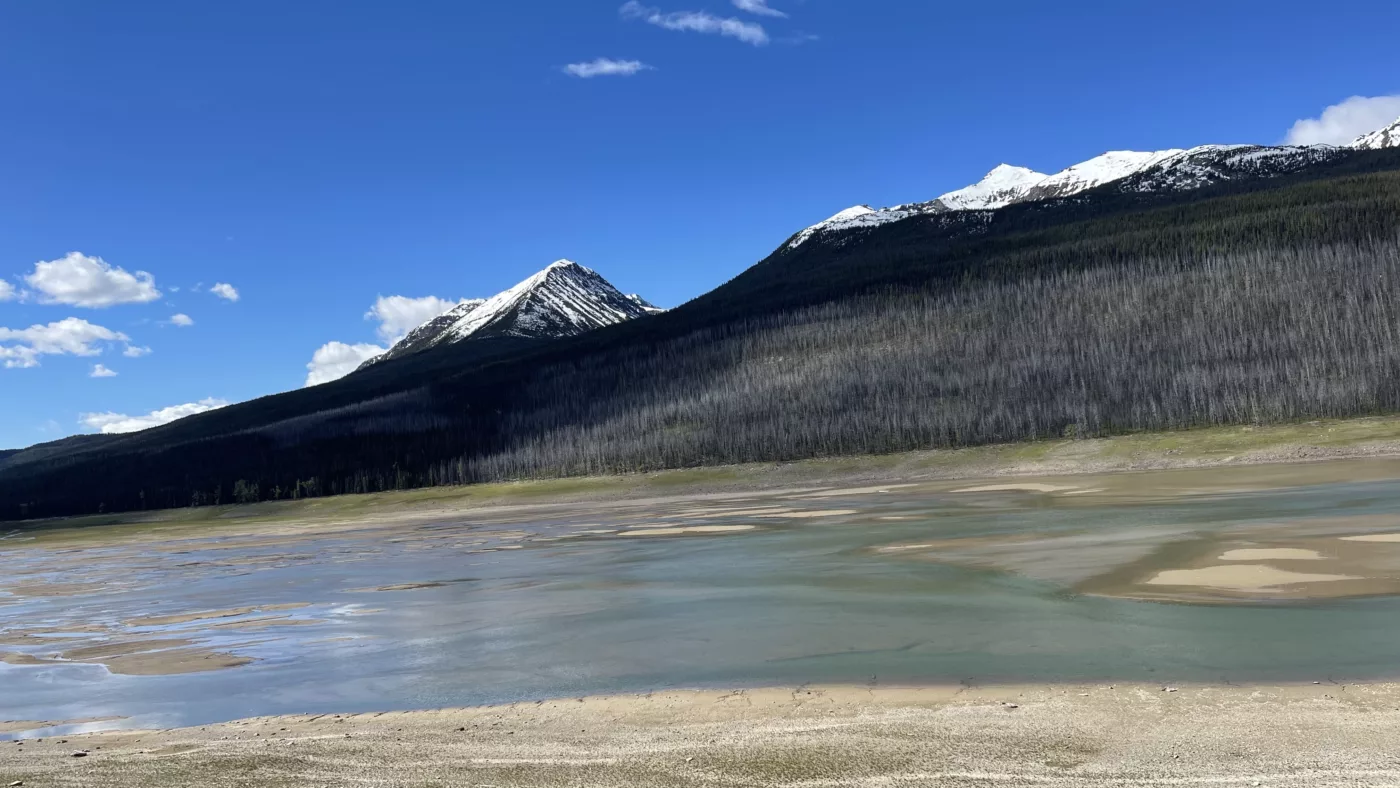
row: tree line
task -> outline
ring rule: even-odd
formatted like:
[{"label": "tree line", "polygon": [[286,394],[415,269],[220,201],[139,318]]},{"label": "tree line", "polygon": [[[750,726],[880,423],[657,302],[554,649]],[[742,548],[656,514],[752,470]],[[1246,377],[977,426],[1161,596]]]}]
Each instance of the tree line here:
[{"label": "tree line", "polygon": [[1258,423],[1400,411],[1396,302],[1400,286],[1400,174],[1394,167],[1248,189],[1238,187],[1142,204],[1140,196],[1024,206],[990,215],[923,217],[776,254],[715,291],[667,314],[543,345],[502,346],[469,358],[464,347],[388,363],[330,386],[266,399],[118,440],[88,440],[0,457],[0,517],[11,518],[289,498],[445,484],[670,468],[1237,423]]}]

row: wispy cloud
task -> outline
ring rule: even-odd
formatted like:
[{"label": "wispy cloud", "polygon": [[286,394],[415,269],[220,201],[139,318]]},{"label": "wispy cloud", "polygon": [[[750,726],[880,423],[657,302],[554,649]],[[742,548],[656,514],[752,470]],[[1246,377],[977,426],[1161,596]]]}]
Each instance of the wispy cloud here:
[{"label": "wispy cloud", "polygon": [[96,430],[104,434],[117,434],[134,432],[163,425],[185,417],[227,406],[229,401],[217,398],[208,398],[195,402],[172,406],[153,411],[147,414],[134,416],[110,412],[81,414],[79,423],[88,428]]},{"label": "wispy cloud", "polygon": [[705,12],[694,12],[690,11],[663,13],[659,9],[645,6],[635,0],[629,0],[619,10],[624,19],[638,19],[667,30],[713,34],[730,37],[755,46],[767,45],[770,39],[762,25],[733,18],[721,18]]},{"label": "wispy cloud", "polygon": [[732,0],[733,5],[740,10],[757,15],[779,18],[787,18],[788,14],[776,9],[772,8],[767,5],[767,0]]},{"label": "wispy cloud", "polygon": [[148,355],[153,351],[149,346],[141,346],[127,345],[123,352],[123,356],[130,358],[136,358]]},{"label": "wispy cloud", "polygon": [[652,70],[651,66],[635,60],[623,61],[604,58],[598,58],[592,61],[565,65],[564,71],[573,76],[586,79],[601,76],[631,76],[645,70]]},{"label": "wispy cloud", "polygon": [[194,323],[193,319],[184,313],[177,313],[169,318],[168,322],[178,327],[188,327],[193,325]]},{"label": "wispy cloud", "polygon": [[99,363],[94,365],[89,377],[96,378],[102,378],[115,377],[118,373],[106,367],[105,365]]},{"label": "wispy cloud", "polygon": [[1320,144],[1344,145],[1351,143],[1359,137],[1382,128],[1400,118],[1400,95],[1373,97],[1353,96],[1337,104],[1327,107],[1318,118],[1301,119],[1294,123],[1284,140],[1288,143],[1297,145]]},{"label": "wispy cloud", "polygon": [[15,287],[4,280],[0,280],[0,302],[12,300],[19,297]]}]

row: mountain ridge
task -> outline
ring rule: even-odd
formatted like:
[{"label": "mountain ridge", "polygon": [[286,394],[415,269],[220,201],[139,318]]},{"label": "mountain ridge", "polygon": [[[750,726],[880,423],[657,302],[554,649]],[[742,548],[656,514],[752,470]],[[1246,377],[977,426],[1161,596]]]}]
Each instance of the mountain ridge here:
[{"label": "mountain ridge", "polygon": [[1151,152],[1110,151],[1049,175],[1005,163],[994,168],[981,181],[921,203],[910,203],[875,209],[868,205],[853,206],[794,234],[783,246],[791,251],[817,236],[838,235],[846,231],[877,226],[915,216],[964,211],[996,210],[1013,204],[1069,197],[1116,182],[1127,191],[1181,191],[1242,177],[1270,177],[1292,173],[1311,164],[1335,159],[1348,150],[1373,150],[1400,146],[1400,118],[1388,126],[1357,138],[1347,145],[1271,146],[1247,144],[1206,144],[1187,149],[1169,149]]},{"label": "mountain ridge", "polygon": [[1383,128],[1359,137],[1351,143],[1349,147],[1364,150],[1373,150],[1390,147],[1400,147],[1400,118]]},{"label": "mountain ridge", "polygon": [[[498,339],[446,344],[329,384],[261,397],[141,432],[35,447],[0,459],[0,520],[219,503],[237,485],[262,500],[497,480],[650,470],[757,460],[780,460],[1061,435],[1071,424],[1080,435],[1152,427],[1165,407],[1184,409],[1172,426],[1400,410],[1393,368],[1378,378],[1363,370],[1350,379],[1347,402],[1328,404],[1329,388],[1300,387],[1292,373],[1299,361],[1282,356],[1242,377],[1215,377],[1215,383],[1273,398],[1269,409],[1217,408],[1217,392],[1159,394],[1201,370],[1232,370],[1249,352],[1202,358],[1189,342],[1167,357],[1166,377],[1126,398],[1119,385],[1158,368],[1149,365],[1103,377],[1095,352],[1046,351],[1040,342],[1076,344],[1082,330],[1023,332],[1030,345],[1014,351],[998,345],[1000,334],[947,314],[967,297],[996,290],[1024,305],[1057,303],[1065,315],[1085,314],[1078,297],[1066,291],[1047,301],[1064,275],[1098,271],[1132,284],[1144,265],[1197,277],[1196,296],[1168,287],[1126,312],[1107,299],[1120,320],[1151,329],[1157,337],[1297,336],[1335,344],[1313,360],[1372,363],[1352,350],[1378,346],[1392,321],[1383,313],[1390,296],[1375,290],[1400,276],[1346,276],[1351,264],[1400,266],[1391,238],[1400,238],[1400,152],[1400,145],[1383,151],[1346,149],[1286,176],[1226,179],[1192,190],[1138,191],[1126,180],[1067,198],[1016,203],[1001,209],[926,214],[793,250],[780,248],[716,289],[650,320],[632,320],[558,340]],[[1270,306],[1231,331],[1191,318],[1197,302],[1220,306],[1222,322],[1240,317],[1231,307],[1260,296],[1241,284],[1266,282],[1277,306],[1308,311],[1302,321]],[[1217,146],[1187,153],[1194,168],[1218,158],[1259,158],[1250,147]],[[1219,254],[1233,255],[1226,288],[1199,289]],[[1307,282],[1274,265],[1277,251],[1313,266]],[[1097,376],[1094,386],[1045,384],[1060,364],[1073,365],[1071,379]],[[1380,305],[1365,323],[1333,318],[1336,306]],[[1050,410],[1036,416],[997,392],[1039,397]],[[972,390],[996,367],[1013,376],[980,394]],[[923,348],[949,342],[953,357],[919,360]],[[1140,334],[1135,328],[1104,337],[1121,351]],[[1042,371],[1018,374],[1017,359],[1042,363]],[[1060,410],[1059,394],[1083,401]],[[1080,327],[1096,332],[1116,324],[1110,321]],[[1019,317],[1021,306],[989,314]],[[1350,296],[1318,282],[1351,286]],[[1366,336],[1327,335],[1363,328]],[[1114,356],[1134,365],[1141,353]],[[880,322],[880,337],[863,334]]]}]

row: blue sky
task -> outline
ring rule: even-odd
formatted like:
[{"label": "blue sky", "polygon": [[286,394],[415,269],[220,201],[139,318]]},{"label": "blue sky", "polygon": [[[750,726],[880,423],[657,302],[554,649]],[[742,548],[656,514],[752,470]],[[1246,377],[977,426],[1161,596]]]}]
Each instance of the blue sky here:
[{"label": "blue sky", "polygon": [[[0,7],[0,282],[0,361],[0,447],[17,447],[120,422],[81,414],[141,414],[207,400],[238,401],[303,385],[312,353],[327,342],[377,343],[379,323],[364,317],[379,296],[487,297],[561,257],[573,259],[666,307],[721,284],[761,258],[793,232],[852,204],[921,201],[971,182],[1002,161],[1051,172],[1110,149],[1155,149],[1211,142],[1280,142],[1295,123],[1347,98],[1400,95],[1400,4],[1353,2],[1339,15],[1303,3],[941,2],[882,0],[650,0],[623,9],[619,0],[540,0],[530,3],[329,0],[223,3],[53,0]],[[629,75],[572,76],[564,67],[602,58],[646,65]],[[216,282],[232,286],[237,301],[208,291]],[[91,377],[96,363],[115,376]]]}]

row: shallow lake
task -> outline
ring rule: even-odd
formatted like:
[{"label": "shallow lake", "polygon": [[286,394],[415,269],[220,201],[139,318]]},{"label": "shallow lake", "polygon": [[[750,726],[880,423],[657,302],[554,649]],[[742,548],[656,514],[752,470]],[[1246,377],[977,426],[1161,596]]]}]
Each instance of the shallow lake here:
[{"label": "shallow lake", "polygon": [[[292,533],[268,527],[243,535],[53,540],[17,532],[0,541],[0,720],[30,720],[1,737],[118,726],[169,727],[280,713],[334,713],[457,706],[681,687],[766,685],[1161,681],[1178,682],[1348,681],[1400,675],[1400,597],[1380,593],[1314,600],[1281,586],[1187,604],[1082,592],[1084,582],[1133,566],[1150,579],[1189,543],[1212,562],[1222,539],[1252,555],[1303,555],[1298,540],[1323,546],[1349,535],[1400,532],[1400,480],[1400,465],[1380,460],[1332,465],[1321,484],[1306,471],[1168,472],[1051,480],[1040,489],[996,489],[946,482],[850,490],[820,490],[672,502],[525,508],[474,518],[470,512],[407,525]],[[1370,582],[1391,582],[1389,550],[1400,568],[1400,543],[1363,542]],[[1292,571],[1303,561],[1271,562]]]}]

